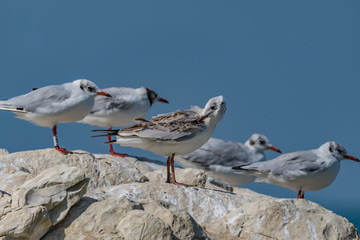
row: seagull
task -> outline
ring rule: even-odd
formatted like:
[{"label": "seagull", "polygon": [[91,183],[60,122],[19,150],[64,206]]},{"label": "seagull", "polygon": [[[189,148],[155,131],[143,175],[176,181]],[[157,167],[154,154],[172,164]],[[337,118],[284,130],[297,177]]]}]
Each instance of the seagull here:
[{"label": "seagull", "polygon": [[26,94],[14,97],[8,100],[0,101],[0,110],[10,111],[16,114],[18,118],[32,122],[37,125],[52,128],[53,132],[54,148],[61,153],[66,155],[72,152],[60,147],[57,136],[57,123],[63,123],[74,122],[83,119],[90,111],[94,103],[94,99],[96,95],[102,95],[108,97],[112,96],[101,90],[91,81],[84,79],[80,79],[69,83],[65,83],[61,85],[52,85],[36,89]]},{"label": "seagull", "polygon": [[211,176],[215,177],[234,185],[243,185],[251,183],[255,178],[252,176],[241,175],[234,173],[233,166],[245,165],[265,160],[264,150],[270,150],[281,153],[280,150],[272,145],[266,136],[255,133],[244,144],[235,142],[225,141],[216,138],[212,138],[200,148],[193,152],[186,155],[178,156],[174,160],[184,167],[202,168],[208,171]]},{"label": "seagull", "polygon": [[[135,118],[144,118],[153,104],[157,102],[168,103],[167,99],[160,98],[156,92],[148,88],[142,87],[136,89],[123,87],[121,88],[117,88],[113,87],[113,88],[102,89],[111,95],[113,98],[109,98],[102,96],[97,96],[93,107],[89,114],[79,122],[106,128],[110,130],[115,126],[127,126],[133,124]],[[114,152],[112,144],[110,144],[110,154],[114,156],[124,157],[128,155]],[[111,137],[109,135],[107,140],[111,141]]]},{"label": "seagull", "polygon": [[340,161],[346,159],[352,160],[356,162],[360,162],[360,160],[355,157],[348,155],[344,147],[338,143],[332,141],[330,142],[326,142],[317,149],[306,151],[300,151],[284,154],[272,160],[250,164],[245,166],[236,166],[232,168],[237,170],[239,174],[246,173],[256,176],[256,181],[261,182],[278,185],[282,187],[290,189],[298,193],[297,198],[304,198],[304,191],[314,191],[322,189],[330,185],[335,180],[340,168]]},{"label": "seagull", "polygon": [[[216,127],[222,118],[226,110],[226,104],[223,96],[219,96],[210,99],[200,114],[192,110],[180,110],[172,113],[162,114],[152,118],[151,120],[137,119],[140,123],[124,129],[118,130],[93,130],[97,132],[104,132],[112,135],[116,135],[117,139],[106,143],[117,143],[123,146],[128,146],[147,150],[159,155],[167,156],[167,183],[170,183],[170,165],[172,174],[172,183],[178,185],[189,186],[185,184],[177,182],[175,177],[174,162],[174,156],[178,154],[182,155],[187,154],[201,147],[212,135]],[[108,135],[99,135],[103,137]]]}]

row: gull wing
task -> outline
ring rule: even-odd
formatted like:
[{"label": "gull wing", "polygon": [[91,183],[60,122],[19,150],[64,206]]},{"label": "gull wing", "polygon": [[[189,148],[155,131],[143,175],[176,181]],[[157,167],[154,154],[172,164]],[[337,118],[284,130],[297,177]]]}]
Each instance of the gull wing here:
[{"label": "gull wing", "polygon": [[177,121],[182,122],[180,121],[187,122],[195,121],[200,116],[195,111],[189,110],[177,110],[179,111],[169,113],[161,114],[158,115],[154,117],[152,117],[151,122],[157,123],[164,122],[173,122]]},{"label": "gull wing", "polygon": [[211,165],[218,165],[231,167],[232,166],[242,165],[247,163],[247,155],[246,148],[243,144],[231,142],[227,142],[219,139],[214,138],[210,138],[208,142],[204,144],[201,148],[189,154],[181,156],[187,160],[199,164],[204,167],[208,167]]},{"label": "gull wing", "polygon": [[8,100],[4,101],[0,101],[0,106],[2,110],[7,110],[12,111],[16,113],[31,112],[35,112],[39,109],[44,108],[50,108],[54,105],[58,104],[70,97],[71,93],[65,89],[62,85],[56,85],[52,86],[49,86],[37,89],[26,94],[14,97]]},{"label": "gull wing", "polygon": [[129,109],[129,102],[122,98],[111,97],[111,98],[103,96],[96,96],[95,102],[93,107],[90,113],[95,114],[100,112],[107,111],[112,110],[110,111],[124,110]]},{"label": "gull wing", "polygon": [[119,137],[134,137],[145,138],[158,141],[165,141],[169,140],[178,141],[183,141],[193,137],[198,134],[205,130],[205,124],[194,121],[185,121],[173,120],[175,121],[161,122],[144,122],[140,123],[128,128],[122,129],[118,132]]},{"label": "gull wing", "polygon": [[246,166],[233,167],[233,169],[245,170],[245,171],[254,175],[273,175],[284,179],[291,180],[295,178],[318,172],[322,170],[322,164],[316,161],[319,159],[317,154],[312,151],[299,151],[292,153],[284,154],[270,161],[254,163]]}]

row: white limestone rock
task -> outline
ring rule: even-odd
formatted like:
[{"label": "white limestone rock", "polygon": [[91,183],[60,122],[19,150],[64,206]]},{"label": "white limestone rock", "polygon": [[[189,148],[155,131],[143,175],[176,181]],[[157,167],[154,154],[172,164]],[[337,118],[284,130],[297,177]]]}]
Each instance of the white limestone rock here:
[{"label": "white limestone rock", "polygon": [[17,190],[11,194],[4,194],[0,199],[0,237],[7,239],[19,238],[32,239],[38,239],[46,233],[50,228],[58,223],[64,218],[71,207],[79,201],[86,191],[88,180],[80,169],[73,167],[64,166],[49,168],[37,176],[24,182],[16,182],[13,184],[19,186]]}]

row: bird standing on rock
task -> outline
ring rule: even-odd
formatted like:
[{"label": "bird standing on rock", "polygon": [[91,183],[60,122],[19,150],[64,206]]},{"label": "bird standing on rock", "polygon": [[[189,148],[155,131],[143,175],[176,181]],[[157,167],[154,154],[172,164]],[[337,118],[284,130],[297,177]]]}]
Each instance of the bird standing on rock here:
[{"label": "bird standing on rock", "polygon": [[[176,157],[175,161],[184,167],[201,168],[208,171],[211,176],[215,177],[234,185],[243,185],[251,183],[256,178],[250,176],[235,174],[232,168],[234,166],[244,165],[266,160],[264,152],[266,150],[270,150],[281,153],[280,150],[272,145],[266,136],[259,134],[254,134],[244,143],[246,144],[220,140],[222,139],[211,138],[200,148],[195,151],[188,154]],[[210,182],[217,185],[215,180]]]},{"label": "bird standing on rock", "polygon": [[[182,110],[166,114],[162,114],[152,118],[150,121],[143,119],[137,119],[142,122],[128,128],[117,130],[93,130],[107,133],[111,135],[116,135],[117,139],[107,143],[117,143],[123,146],[129,146],[147,150],[159,155],[167,156],[167,182],[170,183],[170,168],[171,166],[172,182],[174,184],[186,186],[188,185],[176,182],[174,166],[174,158],[175,154],[187,154],[201,147],[212,135],[216,127],[224,115],[226,108],[225,100],[221,95],[210,99],[203,110],[199,113],[191,110]],[[108,135],[99,135],[103,137]]]},{"label": "bird standing on rock", "polygon": [[[136,89],[130,88],[117,88],[116,87],[103,89],[110,94],[111,94],[112,98],[108,98],[101,96],[97,96],[95,99],[95,103],[89,114],[79,122],[101,127],[105,127],[109,130],[116,126],[127,126],[133,124],[135,118],[144,118],[153,104],[157,102],[168,103],[167,99],[160,98],[156,92],[148,88],[142,87]],[[110,144],[110,154],[114,156],[124,157],[128,155],[114,152],[112,144]],[[110,134],[107,139],[111,141]]]},{"label": "bird standing on rock", "polygon": [[62,154],[68,154],[72,152],[60,147],[57,136],[57,123],[65,123],[78,121],[84,118],[90,111],[94,103],[94,99],[96,95],[102,95],[108,97],[112,96],[101,90],[91,81],[84,79],[80,79],[69,83],[65,83],[61,85],[53,85],[40,88],[26,94],[14,97],[8,100],[0,101],[0,110],[4,110],[14,112],[18,118],[32,122],[37,125],[45,127],[51,127],[53,130],[54,148]]},{"label": "bird standing on rock", "polygon": [[238,171],[239,174],[250,174],[256,177],[256,181],[277,185],[290,189],[298,193],[298,198],[304,198],[304,191],[314,191],[322,189],[330,185],[335,180],[340,168],[340,162],[345,159],[352,160],[356,162],[360,162],[358,158],[348,155],[344,147],[338,143],[334,142],[326,142],[317,149],[306,151],[301,151],[283,154],[272,160],[250,164],[245,166],[236,166],[232,168]]}]

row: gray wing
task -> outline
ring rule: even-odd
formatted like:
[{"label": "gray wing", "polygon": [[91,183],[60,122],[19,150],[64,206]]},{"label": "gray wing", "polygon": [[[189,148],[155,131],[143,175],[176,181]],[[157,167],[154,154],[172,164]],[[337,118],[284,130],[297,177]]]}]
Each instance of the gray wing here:
[{"label": "gray wing", "polygon": [[124,110],[129,109],[129,102],[124,99],[120,98],[115,98],[113,97],[111,98],[103,96],[96,96],[95,99],[94,105],[90,113],[93,114],[104,111],[111,111]]},{"label": "gray wing", "polygon": [[241,165],[247,163],[247,157],[248,155],[246,151],[246,147],[242,144],[231,142],[226,142],[222,140],[214,138],[210,138],[208,142],[204,144],[201,148],[189,154],[181,156],[185,159],[199,164],[204,167],[209,167],[210,165],[233,166]]},{"label": "gray wing", "polygon": [[67,90],[61,85],[55,85],[53,86],[49,86],[37,89],[33,91],[23,95],[17,96],[5,101],[0,101],[0,106],[4,108],[9,108],[20,109],[29,112],[36,112],[36,110],[40,108],[47,107],[51,108],[52,105],[57,104],[63,101],[71,96],[71,92]]},{"label": "gray wing", "polygon": [[312,151],[299,151],[292,153],[284,154],[272,160],[264,162],[259,162],[251,164],[246,166],[242,166],[240,169],[249,171],[258,174],[278,175],[280,177],[286,179],[292,179],[295,177],[303,176],[311,173],[315,173],[321,170],[321,164],[317,163],[317,160],[320,158]]},{"label": "gray wing", "polygon": [[94,105],[91,111],[91,113],[96,114],[97,112],[108,111],[125,110],[130,108],[131,103],[127,100],[127,96],[128,96],[135,93],[135,90],[130,88],[107,88],[102,90],[108,93],[112,96],[111,98],[103,96],[96,96],[95,99]]}]

